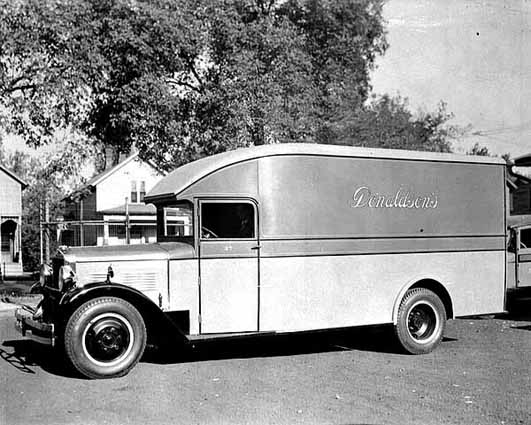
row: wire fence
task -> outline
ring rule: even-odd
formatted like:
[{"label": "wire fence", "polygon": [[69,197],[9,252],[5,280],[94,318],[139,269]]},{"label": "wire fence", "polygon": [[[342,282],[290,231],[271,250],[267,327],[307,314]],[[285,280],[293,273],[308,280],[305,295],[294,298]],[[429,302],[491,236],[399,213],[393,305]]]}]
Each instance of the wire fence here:
[{"label": "wire fence", "polygon": [[156,222],[131,223],[126,221],[97,221],[48,222],[41,223],[41,259],[48,261],[51,256],[59,246],[69,246],[73,247],[94,246],[119,245],[156,243],[157,239]]}]

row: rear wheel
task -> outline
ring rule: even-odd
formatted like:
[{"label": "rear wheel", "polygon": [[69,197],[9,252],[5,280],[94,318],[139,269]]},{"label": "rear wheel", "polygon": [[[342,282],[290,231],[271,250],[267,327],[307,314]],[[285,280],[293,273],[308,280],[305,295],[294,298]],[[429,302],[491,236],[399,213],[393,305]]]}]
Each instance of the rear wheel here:
[{"label": "rear wheel", "polygon": [[65,329],[64,340],[66,354],[73,366],[83,375],[90,378],[106,378],[122,376],[128,373],[139,361],[144,351],[146,344],[146,328],[141,315],[135,307],[123,299],[112,297],[101,297],[89,301],[81,305],[73,314],[68,321]]},{"label": "rear wheel", "polygon": [[442,339],[447,319],[444,305],[438,296],[433,292],[425,288],[415,288],[406,292],[404,297],[401,302],[398,312],[397,322],[395,326],[395,333],[402,348],[407,352],[413,354],[422,354],[430,352],[437,347]]}]

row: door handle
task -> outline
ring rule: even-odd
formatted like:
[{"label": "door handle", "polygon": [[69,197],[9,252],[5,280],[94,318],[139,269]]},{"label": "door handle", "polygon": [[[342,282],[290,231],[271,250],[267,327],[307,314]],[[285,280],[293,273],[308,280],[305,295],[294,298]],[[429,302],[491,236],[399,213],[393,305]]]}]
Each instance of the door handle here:
[{"label": "door handle", "polygon": [[251,250],[258,250],[262,248],[260,247],[262,246],[259,245],[251,247]]}]

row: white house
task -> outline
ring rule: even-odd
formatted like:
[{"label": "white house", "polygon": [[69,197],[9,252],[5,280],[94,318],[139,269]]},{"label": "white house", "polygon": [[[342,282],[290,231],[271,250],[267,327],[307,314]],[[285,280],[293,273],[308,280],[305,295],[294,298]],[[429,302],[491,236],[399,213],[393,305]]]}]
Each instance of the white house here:
[{"label": "white house", "polygon": [[0,275],[17,275],[22,273],[21,237],[22,211],[22,191],[27,185],[24,181],[6,168],[0,165]]},{"label": "white house", "polygon": [[164,176],[155,167],[139,158],[136,152],[121,161],[116,165],[91,178],[85,185],[77,189],[64,199],[65,205],[64,219],[65,223],[62,227],[61,243],[68,245],[110,245],[148,243],[156,241],[156,211],[153,205],[144,205],[144,195]]}]

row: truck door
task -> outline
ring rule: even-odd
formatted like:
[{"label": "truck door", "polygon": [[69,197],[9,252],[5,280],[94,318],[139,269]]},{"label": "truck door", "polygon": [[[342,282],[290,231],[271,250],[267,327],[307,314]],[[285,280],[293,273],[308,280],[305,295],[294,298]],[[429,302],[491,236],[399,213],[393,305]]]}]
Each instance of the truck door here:
[{"label": "truck door", "polygon": [[517,287],[522,287],[531,286],[531,226],[517,228],[517,252],[516,259],[517,281]]},{"label": "truck door", "polygon": [[220,333],[258,331],[258,297],[259,261],[258,216],[256,204],[249,200],[219,200],[210,199],[199,201],[199,252],[201,333]]}]

